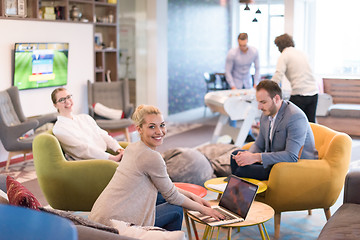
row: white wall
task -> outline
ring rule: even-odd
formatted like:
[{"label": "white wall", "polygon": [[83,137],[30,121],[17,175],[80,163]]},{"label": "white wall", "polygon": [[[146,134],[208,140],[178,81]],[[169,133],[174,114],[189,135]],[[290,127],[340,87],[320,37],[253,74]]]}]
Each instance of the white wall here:
[{"label": "white wall", "polygon": [[[118,6],[119,12],[118,17],[120,32],[119,41],[120,39],[120,49],[122,56],[120,59],[120,66],[119,78],[125,78],[126,74],[129,79],[136,79],[136,76],[135,61],[136,63],[135,54],[136,43],[135,38],[135,7],[136,1],[132,0],[119,0],[118,2],[119,8]],[[127,57],[130,59],[127,61]],[[127,67],[127,62],[129,63]],[[125,68],[128,67],[128,69]]]},{"label": "white wall", "polygon": [[[12,86],[12,66],[14,43],[19,42],[69,42],[68,80],[68,84],[65,86],[73,95],[75,105],[74,110],[75,113],[87,113],[87,80],[94,81],[93,24],[75,23],[49,22],[43,21],[28,21],[1,19],[0,24],[1,33],[0,42],[0,91],[4,90]],[[50,94],[56,87],[26,90],[20,91],[20,99],[25,116],[32,116],[56,111],[51,102]],[[0,143],[0,162],[6,160],[8,155]]]},{"label": "white wall", "polygon": [[135,32],[136,40],[136,96],[136,104],[148,104],[156,106],[160,109],[164,116],[167,117],[168,113],[168,72],[167,49],[167,0],[137,0],[135,6],[135,10],[136,28]]},{"label": "white wall", "polygon": [[[133,60],[130,60],[129,71],[129,78],[136,77],[136,105],[147,104],[158,106],[165,118],[168,114],[168,77],[167,44],[167,0],[119,0],[119,7],[120,11],[119,15],[120,29],[120,49],[126,52],[128,49],[135,48],[133,53],[128,52],[129,56],[134,55]],[[123,77],[125,72],[123,59],[120,63],[120,77]],[[125,33],[122,35],[122,30]]]}]

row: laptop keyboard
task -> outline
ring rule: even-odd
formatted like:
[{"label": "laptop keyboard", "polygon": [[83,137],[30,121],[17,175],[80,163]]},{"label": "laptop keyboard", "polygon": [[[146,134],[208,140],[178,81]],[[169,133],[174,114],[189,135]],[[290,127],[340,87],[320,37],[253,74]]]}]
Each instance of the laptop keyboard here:
[{"label": "laptop keyboard", "polygon": [[225,218],[224,217],[223,221],[226,220],[230,220],[235,219],[235,217],[231,215],[219,208],[214,208],[215,210],[222,214]]}]

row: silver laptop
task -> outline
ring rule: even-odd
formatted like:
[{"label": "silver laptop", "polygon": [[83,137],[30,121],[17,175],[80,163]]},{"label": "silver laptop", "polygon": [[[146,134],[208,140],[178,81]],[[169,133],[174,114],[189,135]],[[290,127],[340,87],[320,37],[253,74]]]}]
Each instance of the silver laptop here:
[{"label": "silver laptop", "polygon": [[211,226],[216,226],[234,223],[244,221],[253,202],[258,188],[258,185],[251,183],[236,176],[232,175],[229,179],[228,183],[218,205],[211,207],[218,211],[225,216],[225,220],[217,220],[209,216],[203,214],[197,211],[188,211],[189,215],[190,214],[199,220]]}]

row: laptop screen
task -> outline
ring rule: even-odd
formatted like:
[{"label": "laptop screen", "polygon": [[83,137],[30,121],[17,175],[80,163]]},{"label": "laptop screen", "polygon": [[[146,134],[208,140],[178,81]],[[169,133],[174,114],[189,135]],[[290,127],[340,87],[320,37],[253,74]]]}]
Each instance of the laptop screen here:
[{"label": "laptop screen", "polygon": [[258,185],[251,183],[240,178],[232,175],[229,180],[225,190],[222,196],[220,201],[219,206],[223,207],[245,219],[252,203],[256,195],[257,189],[258,189]]}]

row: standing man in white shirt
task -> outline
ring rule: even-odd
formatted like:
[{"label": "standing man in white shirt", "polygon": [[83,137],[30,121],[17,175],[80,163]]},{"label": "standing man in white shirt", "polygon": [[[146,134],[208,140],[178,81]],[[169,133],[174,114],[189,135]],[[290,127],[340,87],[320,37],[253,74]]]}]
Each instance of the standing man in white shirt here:
[{"label": "standing man in white shirt", "polygon": [[318,86],[307,59],[306,55],[302,52],[294,48],[295,45],[292,37],[286,33],[275,38],[275,43],[281,53],[277,63],[276,70],[272,80],[279,84],[285,75],[289,81],[291,86],[291,94],[290,101],[303,110],[307,117],[309,122],[315,122],[318,97]]},{"label": "standing man in white shirt", "polygon": [[[238,39],[239,47],[233,48],[229,50],[226,60],[225,71],[225,76],[228,83],[232,89],[248,89],[254,87],[258,84],[260,79],[259,66],[259,59],[258,52],[256,48],[248,45],[248,37],[247,33],[239,33]],[[255,68],[254,83],[250,73],[250,69],[253,63]]]}]

